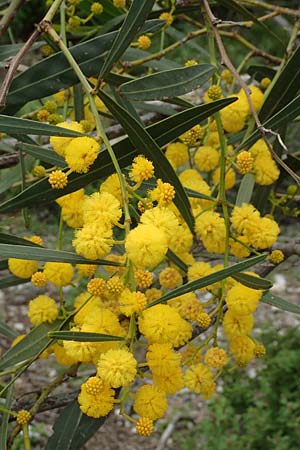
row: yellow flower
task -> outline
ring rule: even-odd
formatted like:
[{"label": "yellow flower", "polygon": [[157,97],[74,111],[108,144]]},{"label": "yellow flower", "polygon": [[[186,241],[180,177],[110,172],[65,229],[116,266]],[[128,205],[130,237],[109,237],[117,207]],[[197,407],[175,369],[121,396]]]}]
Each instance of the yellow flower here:
[{"label": "yellow flower", "polygon": [[149,347],[146,357],[150,370],[151,370],[154,383],[158,388],[167,393],[174,393],[183,388],[183,381],[182,372],[180,367],[181,355],[173,350],[170,344],[151,344]]},{"label": "yellow flower", "polygon": [[30,260],[26,260],[13,258],[9,258],[8,261],[8,267],[11,273],[16,276],[20,278],[26,279],[31,277],[38,269],[38,262],[36,261]]},{"label": "yellow flower", "polygon": [[267,77],[263,78],[260,82],[260,86],[264,89],[267,89],[271,82],[272,81],[268,78]]},{"label": "yellow flower", "polygon": [[145,310],[139,318],[139,329],[140,331],[150,343],[169,343],[176,347],[184,344],[190,339],[192,331],[191,325],[180,317],[179,313],[173,308],[167,305],[159,304]]},{"label": "yellow flower", "polygon": [[273,220],[267,217],[263,217],[258,220],[254,223],[250,225],[252,225],[247,231],[247,237],[251,245],[258,249],[265,249],[271,247],[276,241],[280,232],[280,229],[277,223]]},{"label": "yellow flower", "polygon": [[205,355],[204,360],[205,364],[206,364],[210,367],[219,369],[221,368],[228,363],[228,358],[226,352],[222,349],[217,347],[213,347],[208,350]]},{"label": "yellow flower", "polygon": [[166,412],[168,406],[167,401],[166,394],[153,385],[144,385],[139,388],[136,394],[133,407],[135,412],[142,417],[147,417],[150,419],[155,420],[160,418],[164,416]]},{"label": "yellow flower", "polygon": [[103,6],[102,4],[98,2],[94,2],[91,6],[91,12],[95,15],[100,15],[103,11]]},{"label": "yellow flower", "polygon": [[126,5],[126,0],[113,0],[113,3],[115,7],[120,8],[124,8]]},{"label": "yellow flower", "polygon": [[183,165],[187,162],[189,157],[188,152],[188,146],[183,143],[179,142],[175,142],[168,145],[166,150],[165,155],[169,161],[171,161],[174,163],[175,167],[179,167]]},{"label": "yellow flower", "polygon": [[18,425],[23,426],[29,423],[32,418],[32,416],[30,412],[24,409],[18,411],[16,418]]},{"label": "yellow flower", "polygon": [[218,165],[220,156],[218,151],[214,148],[210,146],[199,146],[194,156],[194,158],[195,164],[198,169],[206,172],[210,172],[211,171]]},{"label": "yellow flower", "polygon": [[66,161],[71,170],[78,173],[86,173],[94,162],[97,157],[98,152],[100,147],[98,142],[94,139],[90,137],[84,136],[85,137],[80,137],[70,140],[72,141],[66,145],[64,156]]},{"label": "yellow flower", "polygon": [[46,277],[44,273],[45,272],[38,271],[33,274],[31,278],[31,282],[33,285],[33,286],[41,288],[41,287],[45,287],[47,283]]},{"label": "yellow flower", "polygon": [[[212,273],[213,273],[213,270],[209,263],[206,263],[201,261],[197,261],[188,268],[188,273],[187,271],[188,279],[189,281],[193,281],[199,279]],[[209,288],[209,286],[208,286],[204,288],[201,288],[201,290],[205,290]]]},{"label": "yellow flower", "polygon": [[182,284],[182,277],[177,269],[170,267],[166,268],[160,272],[159,277],[159,281],[162,287],[164,288],[173,289]]},{"label": "yellow flower", "polygon": [[236,161],[238,169],[241,174],[246,174],[252,171],[254,160],[250,152],[248,151],[241,151],[237,156]]},{"label": "yellow flower", "polygon": [[247,233],[251,226],[252,229],[252,224],[257,222],[260,217],[260,213],[253,205],[249,204],[243,203],[241,207],[235,206],[233,209],[231,216],[231,222],[233,227],[238,233],[242,234]]},{"label": "yellow flower", "polygon": [[136,423],[136,428],[137,434],[141,435],[142,436],[150,436],[153,432],[154,431],[153,420],[147,417],[140,417]]},{"label": "yellow flower", "polygon": [[141,292],[132,292],[127,288],[125,288],[119,297],[120,311],[122,313],[129,318],[132,314],[137,313],[143,311],[147,303],[146,295]]},{"label": "yellow flower", "polygon": [[61,197],[55,201],[61,206],[61,212],[63,220],[67,223],[68,226],[74,228],[78,228],[83,226],[83,205],[85,198],[85,194],[83,189],[81,189]]},{"label": "yellow flower", "polygon": [[55,170],[50,173],[48,180],[49,183],[53,189],[62,189],[67,186],[68,182],[68,178],[66,173],[65,173],[61,170]]},{"label": "yellow flower", "polygon": [[197,234],[201,239],[204,245],[208,252],[219,253],[223,253],[225,248],[225,240],[226,230],[224,220],[220,215],[221,214],[211,211],[206,211],[196,218],[195,225],[195,229]]},{"label": "yellow flower", "polygon": [[114,402],[114,391],[109,385],[109,384],[100,379],[102,385],[97,385],[96,389],[91,389],[91,384],[88,379],[88,381],[82,384],[80,393],[78,397],[78,401],[80,408],[82,412],[90,417],[97,418],[103,417],[107,415],[113,408]]},{"label": "yellow flower", "polygon": [[55,300],[45,295],[41,295],[29,301],[28,317],[33,325],[38,325],[44,322],[48,322],[51,323],[55,321],[58,316],[58,309]]},{"label": "yellow flower", "polygon": [[[64,157],[66,148],[68,145],[74,138],[70,137],[61,137],[53,136],[51,137],[50,138],[50,143],[56,153],[61,156]],[[82,125],[77,122],[73,121],[74,122],[62,122],[57,124],[56,126],[64,128],[82,133],[84,132]]]},{"label": "yellow flower", "polygon": [[169,183],[164,183],[161,179],[157,179],[157,186],[154,190],[150,191],[150,194],[152,201],[157,201],[159,207],[167,206],[168,205],[172,202],[175,197],[176,192],[175,191],[174,187]]},{"label": "yellow flower", "polygon": [[82,229],[80,229],[75,232],[75,238],[72,242],[76,252],[86,258],[91,260],[104,257],[108,254],[110,250],[113,243],[112,238],[112,228],[107,228],[105,224],[95,223],[85,225]]},{"label": "yellow flower", "polygon": [[146,288],[150,287],[153,282],[153,274],[150,272],[146,270],[139,269],[134,272],[134,277],[137,282],[137,286],[142,289],[146,289]]},{"label": "yellow flower", "polygon": [[47,281],[57,286],[64,286],[68,285],[71,281],[73,276],[74,271],[72,265],[69,263],[50,262],[46,262],[44,269],[44,273]]},{"label": "yellow flower", "polygon": [[244,128],[247,117],[249,113],[249,106],[246,98],[241,95],[233,95],[233,97],[237,97],[238,100],[222,109],[220,112],[221,116],[222,124],[225,131],[231,133],[236,133],[240,131]]},{"label": "yellow flower", "polygon": [[173,22],[174,18],[171,13],[165,12],[160,14],[159,19],[163,20],[165,21],[167,26],[170,26]]},{"label": "yellow flower", "polygon": [[100,193],[96,192],[86,198],[82,206],[83,210],[83,214],[84,224],[106,224],[108,228],[111,227],[111,224],[116,224],[122,215],[122,211],[118,199],[108,192],[104,192]]},{"label": "yellow flower", "polygon": [[97,270],[97,266],[92,264],[77,264],[76,267],[78,271],[78,273],[82,276],[90,277],[95,274],[96,270]]},{"label": "yellow flower", "polygon": [[172,308],[176,309],[182,318],[193,321],[196,321],[198,316],[202,311],[202,306],[200,302],[194,293],[190,292],[177,297],[169,301],[168,303]]},{"label": "yellow flower", "polygon": [[279,178],[280,172],[275,162],[271,157],[267,156],[258,156],[254,160],[253,170],[255,175],[255,180],[258,184],[263,185],[268,185],[272,184]]},{"label": "yellow flower", "polygon": [[[93,295],[88,292],[83,292],[75,298],[74,305],[75,311],[79,310],[74,317],[74,321],[76,325],[83,325],[86,321],[88,317],[92,316],[93,313],[98,312],[99,308],[104,307],[101,299],[99,296]],[[82,306],[85,302],[85,304],[82,308]]]},{"label": "yellow flower", "polygon": [[246,335],[250,333],[253,328],[254,324],[253,314],[236,315],[232,310],[228,310],[225,314],[223,320],[223,327],[225,335],[229,339],[235,336]]},{"label": "yellow flower", "polygon": [[233,356],[237,364],[243,367],[249,363],[254,357],[255,345],[251,338],[242,335],[240,336],[236,336],[231,338],[229,345],[229,349]]},{"label": "yellow flower", "polygon": [[163,207],[156,207],[151,209],[144,212],[141,217],[140,220],[142,224],[154,226],[158,227],[160,230],[164,232],[168,240],[168,244],[171,238],[176,232],[179,224],[178,220],[173,212],[169,208]]},{"label": "yellow flower", "polygon": [[[235,171],[231,168],[227,169],[226,168],[225,179],[225,189],[228,190],[234,187],[235,186],[236,178]],[[212,179],[214,184],[216,185],[219,183],[220,177],[220,169],[219,167],[214,171]]]},{"label": "yellow flower", "polygon": [[262,295],[262,291],[253,289],[242,285],[243,284],[238,283],[227,292],[226,301],[229,311],[233,311],[233,314],[240,315],[248,315],[253,312],[257,309],[258,303]]},{"label": "yellow flower", "polygon": [[151,45],[151,40],[148,36],[144,35],[142,35],[138,38],[137,43],[138,41],[138,48],[142,49],[143,50],[147,50]]},{"label": "yellow flower", "polygon": [[56,344],[55,343],[53,347],[54,353],[54,355],[57,363],[64,366],[69,366],[74,364],[77,363],[77,359],[75,358],[73,358],[67,354],[64,346],[62,345]]},{"label": "yellow flower", "polygon": [[284,254],[281,250],[273,250],[269,256],[270,259],[273,264],[280,264],[285,259]]},{"label": "yellow flower", "polygon": [[115,350],[110,350],[100,356],[99,360],[97,364],[97,375],[102,379],[113,387],[116,388],[123,386],[127,386],[134,380],[137,370],[137,362],[133,356],[128,350],[122,349],[117,349]]},{"label": "yellow flower", "polygon": [[206,391],[207,386],[213,382],[213,378],[212,373],[208,367],[201,363],[196,364],[192,366],[186,370],[184,377],[184,381],[186,386],[189,390],[193,391],[198,394],[201,394]]},{"label": "yellow flower", "polygon": [[108,177],[105,180],[100,186],[100,192],[102,193],[107,192],[111,194],[116,198],[117,198],[120,203],[122,203],[122,196],[120,183],[119,178],[117,174],[113,174]]},{"label": "yellow flower", "polygon": [[140,156],[135,157],[133,161],[131,170],[129,173],[129,175],[132,180],[137,183],[141,183],[142,181],[147,180],[153,177],[154,175],[154,168],[153,163],[143,156],[139,155]]},{"label": "yellow flower", "polygon": [[205,312],[201,312],[197,315],[196,320],[197,324],[202,328],[205,329],[209,327],[211,323],[211,319],[209,315]]},{"label": "yellow flower", "polygon": [[237,239],[241,242],[238,242],[232,239],[230,239],[230,250],[231,254],[239,258],[245,258],[249,256],[250,254],[250,250],[245,246],[241,244],[244,243],[249,246],[249,241],[247,236],[241,235],[242,236],[237,236]]},{"label": "yellow flower", "polygon": [[168,249],[166,234],[162,229],[154,225],[146,224],[140,224],[128,233],[126,240],[125,247],[128,257],[137,268],[144,268],[148,266],[152,266],[154,267],[160,263],[166,254]]},{"label": "yellow flower", "polygon": [[207,93],[208,96],[210,100],[217,100],[221,98],[222,98],[222,89],[220,86],[216,85],[211,85],[208,90]]},{"label": "yellow flower", "polygon": [[[250,97],[254,106],[255,110],[258,111],[260,110],[263,104],[264,100],[264,94],[257,86],[251,85],[247,87],[250,89]],[[243,89],[242,88],[238,94],[238,96],[246,101],[247,101],[246,95]]]}]

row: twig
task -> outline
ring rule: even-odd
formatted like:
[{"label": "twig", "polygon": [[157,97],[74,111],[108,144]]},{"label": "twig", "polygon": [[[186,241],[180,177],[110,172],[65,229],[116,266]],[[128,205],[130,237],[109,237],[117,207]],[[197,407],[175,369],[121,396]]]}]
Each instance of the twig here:
[{"label": "twig", "polygon": [[271,11],[277,12],[279,14],[284,15],[288,15],[296,17],[300,17],[300,10],[296,10],[288,8],[275,5],[261,1],[255,0],[240,0],[240,3],[249,6],[254,6]]},{"label": "twig", "polygon": [[11,22],[14,18],[17,13],[17,12],[25,1],[26,0],[11,0],[11,2],[7,9],[6,9],[2,18],[0,22],[0,37],[2,37],[5,33]]},{"label": "twig", "polygon": [[158,444],[156,448],[156,450],[161,450],[165,449],[165,446],[168,439],[172,433],[178,420],[180,419],[181,415],[181,413],[176,413],[171,420],[168,425],[164,432],[162,434]]}]

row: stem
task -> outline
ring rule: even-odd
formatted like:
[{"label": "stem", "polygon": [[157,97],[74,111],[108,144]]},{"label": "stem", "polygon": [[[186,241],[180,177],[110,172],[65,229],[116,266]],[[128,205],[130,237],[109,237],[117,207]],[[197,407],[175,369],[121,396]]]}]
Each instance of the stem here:
[{"label": "stem", "polygon": [[79,66],[68,49],[54,29],[50,25],[45,24],[44,29],[59,47],[64,54],[71,67],[72,67],[82,85],[86,95],[89,101],[91,110],[95,118],[97,134],[103,141],[107,149],[115,169],[118,175],[121,189],[122,201],[124,207],[125,223],[126,226],[125,230],[126,234],[129,232],[131,220],[127,200],[127,196],[126,183],[117,159],[109,141],[107,137],[96,106],[94,98],[92,94],[93,90]]},{"label": "stem", "polygon": [[29,450],[31,449],[29,433],[28,428],[28,424],[27,424],[22,427],[23,434],[24,448],[25,450]]},{"label": "stem", "polygon": [[[25,190],[26,186],[26,171],[24,161],[24,156],[22,150],[19,150],[20,163],[21,173],[21,192]],[[30,219],[27,208],[23,208],[22,210],[25,226],[27,228],[31,227],[30,226]]]},{"label": "stem", "polygon": [[0,37],[2,37],[5,33],[11,22],[14,18],[17,12],[25,1],[26,0],[11,0],[11,2],[7,9],[6,9],[2,18],[0,22]]},{"label": "stem", "polygon": [[18,415],[15,412],[8,409],[7,409],[1,405],[0,406],[0,412],[6,414],[11,415],[11,416],[15,417]]},{"label": "stem", "polygon": [[67,43],[66,36],[66,19],[65,12],[66,8],[65,4],[65,0],[63,0],[60,6],[60,35],[62,40],[65,44]]},{"label": "stem", "polygon": [[293,16],[300,17],[300,11],[275,5],[261,1],[255,0],[241,0],[240,2],[241,4],[245,4],[248,6],[255,6],[271,11],[273,11],[279,14],[285,15],[289,15]]}]

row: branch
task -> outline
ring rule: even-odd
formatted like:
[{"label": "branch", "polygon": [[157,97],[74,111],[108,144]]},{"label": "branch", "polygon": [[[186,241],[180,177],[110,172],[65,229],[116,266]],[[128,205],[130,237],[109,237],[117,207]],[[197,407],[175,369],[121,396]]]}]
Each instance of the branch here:
[{"label": "branch", "polygon": [[0,22],[0,37],[2,37],[5,33],[11,22],[14,18],[17,13],[17,12],[25,1],[26,0],[12,0],[10,4],[7,9],[6,9],[2,18]]}]

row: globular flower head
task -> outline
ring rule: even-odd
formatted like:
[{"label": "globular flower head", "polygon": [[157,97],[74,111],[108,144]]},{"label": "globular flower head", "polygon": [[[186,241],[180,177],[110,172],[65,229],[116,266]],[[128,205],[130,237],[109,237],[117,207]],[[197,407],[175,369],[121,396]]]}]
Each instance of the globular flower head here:
[{"label": "globular flower head", "polygon": [[246,151],[241,151],[237,156],[236,161],[238,169],[241,174],[246,174],[252,171],[254,160],[250,152]]},{"label": "globular flower head", "polygon": [[162,287],[170,289],[174,289],[182,283],[182,277],[179,271],[175,268],[171,267],[167,267],[160,272],[159,277],[159,281]]},{"label": "globular flower head", "polygon": [[173,212],[169,208],[163,207],[156,207],[149,210],[145,211],[142,215],[140,219],[142,224],[145,224],[157,227],[164,232],[169,242],[171,238],[176,232],[179,224],[178,220]]},{"label": "globular flower head", "polygon": [[217,347],[213,347],[208,350],[205,355],[204,359],[205,365],[206,363],[209,367],[214,368],[220,369],[221,368],[228,363],[228,357],[226,353],[223,349]]},{"label": "globular flower head", "polygon": [[111,249],[112,243],[112,229],[107,227],[105,224],[95,223],[85,225],[82,229],[77,230],[75,233],[75,237],[72,242],[76,252],[77,253],[88,259],[94,259],[101,258],[107,255]]},{"label": "globular flower head", "polygon": [[97,223],[101,224],[106,223],[108,228],[113,224],[117,223],[122,216],[122,212],[119,201],[111,194],[107,192],[100,193],[96,192],[86,198],[83,204],[83,216],[84,224],[88,224]]},{"label": "globular flower head", "polygon": [[64,156],[66,161],[71,170],[78,173],[86,173],[94,162],[97,156],[99,149],[99,143],[93,138],[84,136],[70,140],[72,141],[66,145]]},{"label": "globular flower head", "polygon": [[29,301],[28,317],[33,325],[38,325],[44,322],[51,323],[55,321],[58,316],[58,309],[55,300],[45,295],[41,295]]},{"label": "globular flower head", "polygon": [[73,276],[74,270],[70,263],[47,262],[44,267],[44,273],[47,281],[55,285],[60,287],[68,285],[71,281]]},{"label": "globular flower head", "polygon": [[262,295],[262,291],[249,288],[239,283],[238,283],[227,291],[226,301],[229,311],[231,311],[237,315],[247,315],[253,313],[256,309],[258,305],[259,300]]},{"label": "globular flower head", "polygon": [[51,172],[48,179],[49,183],[53,189],[62,189],[67,186],[68,182],[68,178],[66,173],[65,173],[61,170],[55,170]]},{"label": "globular flower head", "polygon": [[172,14],[167,12],[165,12],[160,14],[159,19],[163,20],[165,21],[167,26],[170,26],[173,22],[174,18]]},{"label": "globular flower head", "polygon": [[9,258],[8,261],[8,267],[11,273],[16,276],[20,278],[26,279],[31,277],[37,271],[38,267],[38,262],[36,261],[30,260],[26,260],[13,258]]},{"label": "globular flower head", "polygon": [[41,288],[46,286],[47,282],[46,275],[45,276],[44,272],[38,271],[33,274],[31,278],[31,282],[33,285],[33,286]]},{"label": "globular flower head", "polygon": [[93,383],[87,380],[87,382],[82,384],[80,393],[78,397],[78,402],[80,406],[81,411],[90,417],[97,418],[103,417],[107,415],[113,408],[114,400],[114,390],[110,386],[110,385],[102,380],[100,380],[100,383]]},{"label": "globular flower head", "polygon": [[223,320],[223,327],[225,335],[228,339],[232,338],[233,336],[237,336],[246,335],[250,333],[253,328],[254,324],[253,314],[247,314],[239,315],[235,313],[231,310],[228,310],[225,314]]},{"label": "globular flower head", "polygon": [[174,167],[179,167],[185,164],[188,160],[189,155],[188,154],[188,146],[181,142],[175,142],[168,145],[166,150],[165,155],[168,159],[171,162],[176,166]]},{"label": "globular flower head", "polygon": [[91,12],[95,15],[100,15],[103,11],[103,6],[102,4],[98,2],[94,2],[93,4],[92,2],[91,8]]},{"label": "globular flower head", "polygon": [[176,193],[174,188],[170,183],[164,182],[160,179],[157,179],[157,187],[153,190],[150,193],[152,201],[157,201],[159,206],[163,207],[168,205],[172,202],[175,197]]},{"label": "globular flower head", "polygon": [[205,172],[209,172],[216,168],[217,164],[218,166],[220,156],[218,151],[214,148],[210,146],[199,146],[194,156],[194,159],[196,167],[200,170]]},{"label": "globular flower head", "polygon": [[145,289],[150,287],[153,282],[153,275],[150,271],[139,269],[134,272],[134,277],[137,283],[137,286],[141,289]]},{"label": "globular flower head", "polygon": [[[61,156],[64,157],[66,147],[70,143],[73,138],[71,137],[61,137],[53,136],[51,137],[50,138],[50,143],[56,153]],[[56,126],[68,129],[69,130],[76,131],[81,133],[85,132],[84,131],[81,124],[73,121],[74,122],[62,122],[57,124]],[[63,95],[64,97],[64,91],[62,91]]]},{"label": "globular flower head", "polygon": [[140,387],[136,393],[133,407],[135,412],[142,417],[147,417],[153,420],[159,419],[165,415],[168,406],[167,401],[166,394],[153,385],[144,385]]},{"label": "globular flower head", "polygon": [[193,391],[198,394],[203,394],[207,393],[208,389],[213,383],[213,377],[212,373],[208,367],[201,363],[193,365],[186,370],[184,377],[184,381],[186,386],[189,390]]},{"label": "globular flower head", "polygon": [[16,418],[18,425],[23,426],[29,423],[32,418],[32,416],[30,412],[24,409],[23,409],[19,411],[18,412]]},{"label": "globular flower head", "polygon": [[251,338],[242,335],[240,336],[236,336],[231,338],[229,345],[229,349],[233,356],[237,364],[242,367],[247,365],[254,357],[255,345]]},{"label": "globular flower head", "polygon": [[143,50],[147,50],[151,45],[151,41],[150,37],[149,37],[145,35],[141,35],[138,39],[138,47]]},{"label": "globular flower head", "polygon": [[153,420],[147,417],[141,417],[137,420],[136,425],[136,430],[139,435],[144,436],[149,436],[153,433],[154,429]]},{"label": "globular flower head", "polygon": [[130,317],[132,314],[137,313],[143,311],[147,303],[147,299],[144,293],[140,292],[132,292],[127,288],[125,288],[119,297],[120,310],[125,316]]},{"label": "globular flower head", "polygon": [[137,183],[141,183],[142,181],[147,180],[153,177],[154,175],[154,168],[153,163],[143,156],[139,155],[140,156],[135,157],[133,161],[131,170],[129,173],[129,175],[132,180]]},{"label": "globular flower head", "polygon": [[117,349],[113,350],[109,350],[101,355],[98,361],[97,366],[97,372],[98,376],[110,385],[115,388],[123,386],[128,386],[132,382],[135,377],[137,369],[137,362],[132,354],[128,350],[122,349]]},{"label": "globular flower head", "polygon": [[219,253],[223,253],[225,244],[225,239],[226,231],[224,219],[219,215],[221,214],[211,211],[206,211],[196,218],[195,225],[195,229],[197,234],[201,239],[204,245],[208,252]]},{"label": "globular flower head", "polygon": [[284,254],[281,250],[273,250],[269,256],[270,259],[273,264],[280,264],[285,259]]}]

